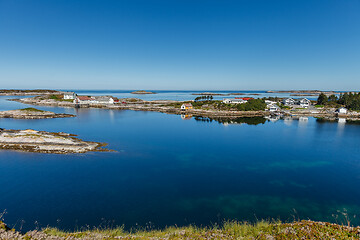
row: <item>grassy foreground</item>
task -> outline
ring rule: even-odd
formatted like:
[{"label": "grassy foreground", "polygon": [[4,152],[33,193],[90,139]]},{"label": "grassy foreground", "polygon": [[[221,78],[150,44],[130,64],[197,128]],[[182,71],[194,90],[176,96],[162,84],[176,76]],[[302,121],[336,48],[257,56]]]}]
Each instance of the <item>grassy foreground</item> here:
[{"label": "grassy foreground", "polygon": [[[261,221],[255,224],[243,223],[233,221],[225,222],[222,227],[216,226],[205,228],[200,228],[192,226],[184,227],[170,227],[163,230],[138,230],[129,232],[125,232],[122,227],[111,229],[95,229],[77,232],[66,232],[53,228],[47,228],[40,231],[32,231],[22,235],[17,234],[17,238],[7,238],[10,239],[141,239],[231,239],[360,239],[360,227],[352,227],[323,222],[301,221],[291,223],[271,222]],[[16,232],[8,228],[0,222],[0,239],[4,239],[1,234],[5,232],[11,232],[15,234]]]}]

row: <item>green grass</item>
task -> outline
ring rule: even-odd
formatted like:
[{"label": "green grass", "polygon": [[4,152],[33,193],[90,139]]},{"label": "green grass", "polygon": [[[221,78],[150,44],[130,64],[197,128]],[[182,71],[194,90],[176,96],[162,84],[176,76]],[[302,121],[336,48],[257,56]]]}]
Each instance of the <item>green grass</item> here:
[{"label": "green grass", "polygon": [[[257,239],[261,240],[270,239],[325,239],[360,239],[360,227],[352,227],[324,222],[302,221],[298,221],[290,223],[283,223],[279,221],[260,221],[253,224],[247,222],[227,221],[220,226],[216,225],[209,227],[197,227],[192,225],[185,227],[170,227],[163,229],[150,229],[148,228],[125,231],[123,226],[112,228],[101,227],[101,228],[86,229],[74,232],[63,231],[56,228],[46,228],[40,231],[46,234],[50,237],[60,237],[64,239],[136,239],[143,240],[167,239],[245,239]],[[8,227],[0,221],[0,229],[7,231],[15,231]],[[33,239],[30,235],[25,233],[22,239]]]},{"label": "green grass", "polygon": [[34,108],[29,107],[29,108],[20,109],[20,111],[24,111],[39,112],[43,112],[45,111]]},{"label": "green grass", "polygon": [[72,99],[65,99],[64,100],[63,95],[51,95],[47,98],[52,99],[58,101],[74,102],[73,101]]},{"label": "green grass", "polygon": [[128,231],[124,231],[123,227],[112,228],[108,229],[90,229],[72,233],[70,232],[65,232],[55,228],[47,228],[42,231],[49,235],[67,238],[91,238],[95,236],[101,236],[105,239],[113,239],[116,237],[121,237],[127,239],[359,239],[360,235],[360,227],[353,228],[351,227],[328,223],[305,221],[289,223],[282,223],[278,221],[268,222],[270,221],[260,221],[254,224],[245,222],[227,221],[221,226],[215,225],[211,227],[198,227],[194,226],[180,227],[171,227],[161,230],[141,229]]}]

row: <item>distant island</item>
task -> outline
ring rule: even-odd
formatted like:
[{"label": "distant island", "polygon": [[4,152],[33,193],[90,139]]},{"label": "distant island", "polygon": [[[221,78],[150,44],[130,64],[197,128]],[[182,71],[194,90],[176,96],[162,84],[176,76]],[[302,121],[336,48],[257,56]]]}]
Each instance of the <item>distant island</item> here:
[{"label": "distant island", "polygon": [[201,93],[192,93],[192,95],[200,95],[215,96],[226,96],[230,94],[212,93],[214,92],[203,92]]},{"label": "distant island", "polygon": [[[304,95],[300,95],[301,94],[319,95],[322,93],[327,94],[325,95],[339,94],[339,92],[333,91],[329,91],[311,90],[282,90],[278,91],[274,90],[268,90],[270,91],[266,91],[266,93],[293,93],[294,95],[292,96],[306,96]],[[299,95],[295,95],[296,94],[298,94],[300,94]]]},{"label": "distant island", "polygon": [[228,93],[224,94],[226,93],[219,93],[207,92],[204,92],[200,93],[192,93],[192,95],[199,96],[222,96],[239,95],[261,95],[257,93],[242,93],[238,92]]},{"label": "distant island", "polygon": [[0,118],[8,118],[27,119],[41,119],[54,118],[58,118],[75,117],[75,115],[67,114],[58,114],[53,112],[40,110],[35,108],[23,108],[25,109],[14,110],[4,111],[0,111]]},{"label": "distant island", "polygon": [[155,94],[157,93],[153,92],[142,90],[138,90],[140,91],[134,91],[130,93],[132,94]]},{"label": "distant island", "polygon": [[91,151],[109,151],[101,148],[107,145],[106,144],[94,142],[84,141],[80,139],[73,137],[77,135],[74,135],[66,133],[55,133],[51,132],[39,131],[29,129],[25,130],[8,130],[0,128],[0,149],[11,150],[17,150],[25,152],[52,153],[58,154],[79,153],[83,153]]},{"label": "distant island", "polygon": [[26,90],[18,90],[4,89],[0,89],[0,96],[17,96],[34,95],[39,95],[56,94],[62,94],[62,92],[61,91],[44,89]]}]

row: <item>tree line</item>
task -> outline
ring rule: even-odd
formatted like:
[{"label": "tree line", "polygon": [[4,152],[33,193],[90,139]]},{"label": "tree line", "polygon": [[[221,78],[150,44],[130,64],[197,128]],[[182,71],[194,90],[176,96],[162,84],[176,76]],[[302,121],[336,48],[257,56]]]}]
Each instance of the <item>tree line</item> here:
[{"label": "tree line", "polygon": [[209,95],[205,95],[207,96],[200,96],[195,98],[195,102],[203,100],[213,100],[213,96]]},{"label": "tree line", "polygon": [[329,97],[323,93],[320,94],[317,100],[317,104],[319,105],[332,106],[336,106],[341,105],[351,110],[360,110],[360,92],[356,93],[349,92],[347,93],[341,93],[339,97],[335,95],[330,95]]}]

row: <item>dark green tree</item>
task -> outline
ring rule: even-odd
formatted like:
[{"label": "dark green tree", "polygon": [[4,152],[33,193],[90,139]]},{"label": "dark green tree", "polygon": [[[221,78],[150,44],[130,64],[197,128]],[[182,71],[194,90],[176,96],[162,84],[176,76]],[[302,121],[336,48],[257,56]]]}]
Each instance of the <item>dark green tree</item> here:
[{"label": "dark green tree", "polygon": [[323,93],[321,93],[318,98],[317,100],[317,104],[320,105],[325,105],[328,101],[328,97]]},{"label": "dark green tree", "polygon": [[333,94],[334,95],[330,95],[328,99],[328,101],[333,102],[337,102],[338,101],[338,97],[337,96]]}]

